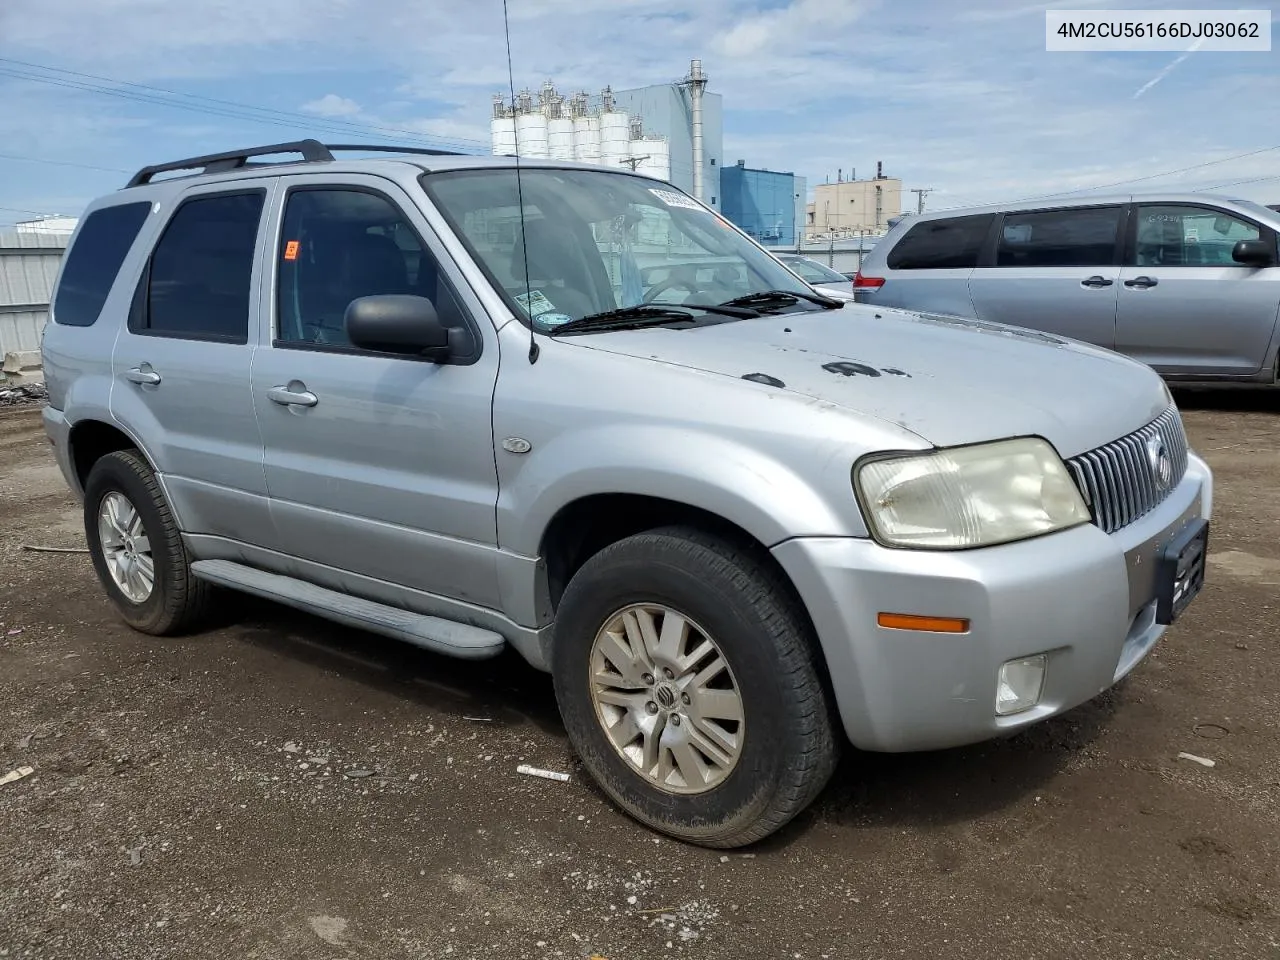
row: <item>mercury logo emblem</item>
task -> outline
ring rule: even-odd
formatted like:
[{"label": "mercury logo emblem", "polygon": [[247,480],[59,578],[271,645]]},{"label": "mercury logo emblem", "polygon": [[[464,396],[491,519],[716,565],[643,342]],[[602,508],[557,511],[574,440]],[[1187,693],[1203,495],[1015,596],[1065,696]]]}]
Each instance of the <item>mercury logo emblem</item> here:
[{"label": "mercury logo emblem", "polygon": [[1153,477],[1159,490],[1163,491],[1168,489],[1173,479],[1173,464],[1162,438],[1156,436],[1146,439],[1146,450]]},{"label": "mercury logo emblem", "polygon": [[675,706],[676,700],[676,696],[673,690],[667,684],[661,684],[655,692],[657,701],[663,709],[670,709]]}]

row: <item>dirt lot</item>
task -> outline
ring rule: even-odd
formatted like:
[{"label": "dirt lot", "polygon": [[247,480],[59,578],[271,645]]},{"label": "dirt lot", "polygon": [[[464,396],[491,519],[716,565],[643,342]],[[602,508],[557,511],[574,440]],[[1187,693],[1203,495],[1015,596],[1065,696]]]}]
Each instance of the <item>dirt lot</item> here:
[{"label": "dirt lot", "polygon": [[[1280,396],[1239,392],[1180,396],[1194,444],[1217,471],[1216,519],[1207,592],[1129,680],[1097,701],[1010,741],[925,756],[850,756],[810,813],[751,853],[727,856],[657,839],[610,807],[573,764],[547,679],[511,657],[481,666],[453,662],[250,600],[229,603],[218,626],[196,637],[162,642],[123,629],[102,597],[86,556],[23,553],[22,544],[81,545],[81,518],[50,458],[34,407],[0,413],[0,773],[29,764],[34,774],[0,787],[0,958],[291,958],[719,958],[1280,958],[1280,652],[1275,637],[1280,579]],[[568,785],[517,776],[520,760],[575,773]],[[1215,760],[1212,769],[1178,758],[1180,750]]]}]

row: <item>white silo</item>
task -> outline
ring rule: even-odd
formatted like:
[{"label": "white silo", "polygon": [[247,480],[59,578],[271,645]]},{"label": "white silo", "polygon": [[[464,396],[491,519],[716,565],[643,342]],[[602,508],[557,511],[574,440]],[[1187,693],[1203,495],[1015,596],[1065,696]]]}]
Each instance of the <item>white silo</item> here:
[{"label": "white silo", "polygon": [[513,156],[516,152],[516,121],[514,117],[504,116],[491,119],[491,131],[492,151],[494,155]]},{"label": "white silo", "polygon": [[600,120],[598,116],[581,116],[573,118],[574,136],[574,149],[575,159],[582,162],[597,164],[601,163],[601,143]]},{"label": "white silo", "polygon": [[548,120],[541,112],[519,113],[515,118],[515,126],[520,156],[532,158],[546,158],[548,154]]},{"label": "white silo", "polygon": [[548,152],[551,159],[560,160],[575,160],[575,139],[574,120],[568,117],[561,116],[553,118],[548,121]]},{"label": "white silo", "polygon": [[670,147],[667,139],[656,137],[651,137],[639,142],[641,146],[640,155],[648,157],[638,165],[638,172],[670,182]]},{"label": "white silo", "polygon": [[640,170],[648,158],[647,145],[647,141],[639,137],[633,137],[629,143],[629,156],[632,162],[626,165],[628,169]]},{"label": "white silo", "polygon": [[615,110],[609,110],[600,114],[601,154],[601,162],[607,166],[619,167],[627,165],[623,162],[630,159],[630,127],[628,113]]}]

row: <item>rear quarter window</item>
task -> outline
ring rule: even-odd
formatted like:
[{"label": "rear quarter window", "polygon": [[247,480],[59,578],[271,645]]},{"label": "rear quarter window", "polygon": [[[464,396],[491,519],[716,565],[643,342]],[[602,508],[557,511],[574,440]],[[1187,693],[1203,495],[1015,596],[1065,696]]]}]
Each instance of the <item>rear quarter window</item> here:
[{"label": "rear quarter window", "polygon": [[88,327],[96,322],[121,266],[151,209],[150,201],[116,205],[98,209],[87,217],[68,253],[53,303],[53,320],[61,326]]},{"label": "rear quarter window", "polygon": [[982,214],[920,222],[913,225],[889,253],[885,265],[892,270],[955,269],[973,268],[977,266],[981,249],[994,218],[994,214]]}]

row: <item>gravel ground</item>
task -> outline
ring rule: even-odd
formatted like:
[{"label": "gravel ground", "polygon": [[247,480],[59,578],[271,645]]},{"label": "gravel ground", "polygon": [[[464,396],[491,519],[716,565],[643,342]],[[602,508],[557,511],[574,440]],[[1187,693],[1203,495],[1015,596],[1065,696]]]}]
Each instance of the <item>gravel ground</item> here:
[{"label": "gravel ground", "polygon": [[[84,555],[23,552],[22,544],[81,546],[81,517],[50,458],[35,406],[0,410],[0,774],[29,765],[33,774],[0,786],[0,957],[272,960],[326,958],[860,958],[1280,958],[1280,674],[1274,628],[1280,584],[1280,395],[1238,391],[1180,396],[1194,444],[1217,470],[1216,520],[1207,590],[1131,678],[1086,706],[1008,741],[926,755],[848,757],[816,805],[783,832],[747,852],[725,856],[658,838],[614,810],[574,764],[547,679],[510,656],[483,665],[454,662],[249,599],[230,600],[206,633],[161,642],[125,629],[107,606]],[[518,776],[520,761],[571,772],[568,784]],[[1181,750],[1214,760],[1212,769],[1177,757]]]}]

